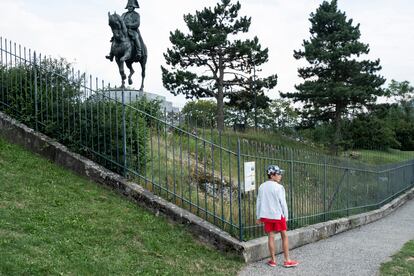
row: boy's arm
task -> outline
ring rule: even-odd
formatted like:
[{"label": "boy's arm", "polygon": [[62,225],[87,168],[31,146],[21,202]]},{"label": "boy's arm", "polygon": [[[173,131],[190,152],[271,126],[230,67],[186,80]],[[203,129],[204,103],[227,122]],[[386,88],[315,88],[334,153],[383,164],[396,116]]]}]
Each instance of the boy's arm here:
[{"label": "boy's arm", "polygon": [[258,195],[257,193],[256,208],[256,219],[258,220],[260,219],[260,215],[261,201],[261,190],[259,186]]},{"label": "boy's arm", "polygon": [[285,191],[284,187],[282,185],[280,192],[281,190],[279,199],[282,209],[283,216],[288,220],[288,207],[287,207]]}]

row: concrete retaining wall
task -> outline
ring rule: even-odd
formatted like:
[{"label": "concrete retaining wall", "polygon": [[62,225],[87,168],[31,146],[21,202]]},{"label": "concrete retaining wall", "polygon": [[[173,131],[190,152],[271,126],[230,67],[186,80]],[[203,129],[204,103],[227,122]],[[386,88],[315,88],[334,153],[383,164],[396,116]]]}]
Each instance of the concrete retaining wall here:
[{"label": "concrete retaining wall", "polygon": [[[56,163],[92,180],[113,189],[127,198],[146,208],[156,214],[162,214],[179,223],[187,225],[189,230],[200,240],[208,243],[220,250],[237,254],[243,258],[245,262],[253,262],[268,257],[267,236],[246,242],[241,242],[210,223],[175,205],[155,195],[136,184],[75,153],[70,152],[67,148],[54,140],[21,124],[0,112],[0,136],[13,143],[18,144],[51,160]],[[377,220],[387,215],[414,197],[414,188],[408,192],[377,210],[345,218],[330,221],[294,230],[288,231],[291,249],[329,237],[334,235]],[[282,252],[279,234],[277,239],[277,253]]]}]

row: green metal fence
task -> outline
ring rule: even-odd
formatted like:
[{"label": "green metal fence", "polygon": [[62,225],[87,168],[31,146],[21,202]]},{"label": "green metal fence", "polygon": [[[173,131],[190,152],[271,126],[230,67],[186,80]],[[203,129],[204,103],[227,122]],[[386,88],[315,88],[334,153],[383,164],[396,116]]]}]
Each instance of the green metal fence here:
[{"label": "green metal fence", "polygon": [[[255,209],[257,188],[265,179],[265,168],[270,164],[277,164],[286,170],[283,182],[286,188],[289,211],[289,228],[292,229],[377,208],[414,185],[414,159],[399,163],[379,166],[371,166],[346,159],[254,142],[238,138],[230,131],[219,132],[211,125],[196,125],[191,118],[148,107],[152,104],[141,99],[137,92],[113,87],[97,79],[75,71],[63,61],[48,58],[0,37],[0,110],[33,128],[58,140],[73,150],[138,183],[148,190],[212,223],[241,240],[246,240],[264,235],[261,226],[255,224]],[[254,191],[244,191],[245,175],[244,162],[254,162],[256,171]]]}]

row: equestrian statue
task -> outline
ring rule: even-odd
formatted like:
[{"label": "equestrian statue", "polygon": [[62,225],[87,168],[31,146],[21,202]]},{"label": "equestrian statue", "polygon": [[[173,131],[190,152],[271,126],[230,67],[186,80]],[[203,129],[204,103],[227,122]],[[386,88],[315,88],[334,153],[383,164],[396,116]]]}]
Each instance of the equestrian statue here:
[{"label": "equestrian statue", "polygon": [[111,47],[110,54],[105,57],[112,62],[114,58],[118,66],[122,81],[122,87],[125,87],[125,83],[126,75],[124,71],[124,62],[130,71],[128,77],[128,84],[132,85],[133,82],[131,77],[134,73],[132,65],[135,62],[139,62],[141,66],[141,75],[142,77],[140,91],[144,89],[145,70],[147,59],[147,49],[144,43],[139,30],[140,22],[140,17],[139,13],[135,12],[135,9],[140,7],[137,0],[129,0],[126,8],[128,11],[121,16],[115,13],[111,15],[108,11],[109,25],[112,30]]}]

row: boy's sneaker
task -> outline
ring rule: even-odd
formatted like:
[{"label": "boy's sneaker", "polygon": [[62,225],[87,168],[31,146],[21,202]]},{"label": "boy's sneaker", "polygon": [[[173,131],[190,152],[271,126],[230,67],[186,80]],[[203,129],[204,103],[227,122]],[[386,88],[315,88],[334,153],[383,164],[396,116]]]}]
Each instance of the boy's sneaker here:
[{"label": "boy's sneaker", "polygon": [[283,265],[285,267],[296,267],[299,263],[296,261],[290,260],[292,261],[285,261]]},{"label": "boy's sneaker", "polygon": [[277,266],[276,262],[272,261],[274,260],[269,260],[267,263],[268,265],[272,267],[276,267]]}]

